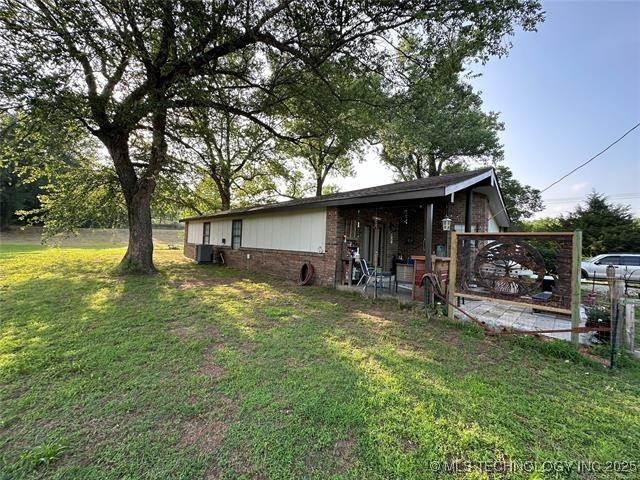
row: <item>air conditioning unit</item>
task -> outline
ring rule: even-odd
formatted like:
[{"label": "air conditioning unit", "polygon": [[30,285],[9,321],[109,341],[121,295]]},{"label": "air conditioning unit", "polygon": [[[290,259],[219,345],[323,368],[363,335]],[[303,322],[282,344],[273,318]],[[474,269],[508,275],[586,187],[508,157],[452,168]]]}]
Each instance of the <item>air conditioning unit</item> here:
[{"label": "air conditioning unit", "polygon": [[213,246],[208,244],[202,244],[200,245],[196,245],[195,260],[196,264],[207,263],[211,263],[213,258]]}]

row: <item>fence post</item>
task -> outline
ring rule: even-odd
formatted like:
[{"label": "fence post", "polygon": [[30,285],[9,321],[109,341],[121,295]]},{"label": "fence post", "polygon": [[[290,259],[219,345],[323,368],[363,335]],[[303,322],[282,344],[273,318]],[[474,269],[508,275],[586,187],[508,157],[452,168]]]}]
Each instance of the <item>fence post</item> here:
[{"label": "fence post", "polygon": [[625,348],[629,353],[633,354],[635,350],[635,309],[636,305],[631,301],[627,298],[624,303],[625,314],[624,337],[625,341],[624,342]]},{"label": "fence post", "polygon": [[449,302],[448,309],[448,318],[454,320],[454,307],[456,298],[455,295],[456,280],[457,274],[457,253],[458,241],[456,232],[451,232],[451,246],[449,270],[448,276],[449,280],[448,298]]},{"label": "fence post", "polygon": [[615,368],[619,346],[622,342],[621,335],[621,330],[623,318],[623,312],[620,311],[622,306],[621,298],[622,298],[623,287],[622,282],[614,277],[610,290],[611,306],[611,334],[610,338],[611,346],[611,351],[610,368]]},{"label": "fence post", "polygon": [[[572,270],[571,293],[571,319],[572,329],[578,329],[580,325],[581,282],[581,268],[582,246],[582,233],[579,229],[573,232],[572,251]],[[572,343],[577,347],[579,346],[579,333],[576,331],[572,331],[571,336]]]}]

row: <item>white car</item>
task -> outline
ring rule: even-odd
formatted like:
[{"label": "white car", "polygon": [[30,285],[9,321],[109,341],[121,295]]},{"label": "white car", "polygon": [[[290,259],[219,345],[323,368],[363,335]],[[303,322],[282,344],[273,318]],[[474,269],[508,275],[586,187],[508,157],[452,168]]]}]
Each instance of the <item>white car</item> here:
[{"label": "white car", "polygon": [[615,274],[617,278],[640,281],[640,254],[614,253],[599,255],[587,261],[581,262],[582,278],[587,279],[607,279],[606,271],[608,266],[611,265],[615,267]]}]

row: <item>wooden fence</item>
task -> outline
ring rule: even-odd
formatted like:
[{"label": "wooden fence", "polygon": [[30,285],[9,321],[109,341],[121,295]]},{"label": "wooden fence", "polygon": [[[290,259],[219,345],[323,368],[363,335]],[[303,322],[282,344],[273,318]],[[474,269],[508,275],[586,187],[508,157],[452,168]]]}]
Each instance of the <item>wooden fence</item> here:
[{"label": "wooden fence", "polygon": [[[449,274],[449,301],[451,305],[464,298],[525,306],[571,317],[571,341],[577,345],[579,340],[580,310],[581,254],[582,236],[580,231],[572,232],[486,232],[452,233],[451,264]],[[449,317],[453,318],[453,308],[449,308]]]}]

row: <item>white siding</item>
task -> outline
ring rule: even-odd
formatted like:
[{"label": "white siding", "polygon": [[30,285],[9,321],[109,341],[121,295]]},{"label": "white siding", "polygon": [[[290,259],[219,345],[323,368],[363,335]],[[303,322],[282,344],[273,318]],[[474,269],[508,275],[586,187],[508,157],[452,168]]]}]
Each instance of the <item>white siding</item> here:
[{"label": "white siding", "polygon": [[[242,219],[242,247],[252,248],[286,250],[317,253],[325,251],[326,221],[326,209],[310,209],[287,213],[267,213],[217,219],[211,219],[211,228],[210,243],[214,245],[222,245],[222,238],[226,239],[225,245],[231,246],[232,219]],[[203,228],[203,221],[190,221],[188,228],[188,243],[202,244]]]},{"label": "white siding", "polygon": [[321,253],[325,251],[326,217],[326,209],[314,209],[312,210],[303,210],[291,213],[265,214],[252,215],[243,218],[242,237],[242,247],[256,248],[286,250]]},{"label": "white siding", "polygon": [[226,239],[224,245],[231,245],[231,227],[232,221],[229,219],[220,219],[216,220],[211,220],[211,230],[210,243],[214,245],[223,245],[222,239]]},{"label": "white siding", "polygon": [[490,232],[499,232],[500,230],[499,226],[494,217],[494,213],[489,208],[489,215],[487,227],[487,231]]},{"label": "white siding", "polygon": [[187,238],[188,243],[201,244],[203,237],[203,222],[194,222],[190,221],[188,225]]}]

